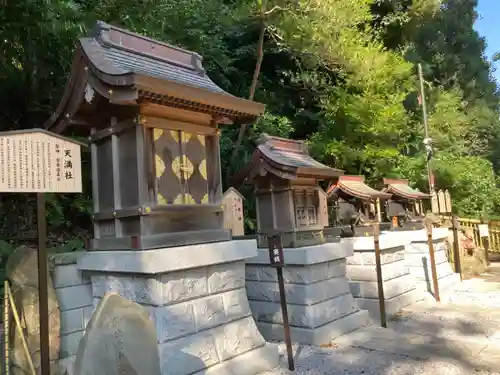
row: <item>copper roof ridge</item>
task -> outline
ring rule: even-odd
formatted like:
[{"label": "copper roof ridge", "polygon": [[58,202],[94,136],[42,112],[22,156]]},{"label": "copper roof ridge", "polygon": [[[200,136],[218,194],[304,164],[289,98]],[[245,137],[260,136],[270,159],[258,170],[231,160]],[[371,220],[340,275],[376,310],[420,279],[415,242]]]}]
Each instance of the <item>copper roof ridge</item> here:
[{"label": "copper roof ridge", "polygon": [[[90,33],[87,37],[98,41],[101,46],[105,48],[111,47],[145,57],[175,65],[197,72],[204,76],[206,75],[205,70],[202,65],[203,57],[197,53],[189,50],[166,43],[128,30],[111,25],[102,21],[97,21]],[[191,55],[191,64],[187,64],[164,57],[145,52],[140,51],[134,48],[124,46],[112,41],[109,35],[109,30],[113,30],[128,36],[149,42],[153,45],[161,46],[179,52],[189,55]]]}]

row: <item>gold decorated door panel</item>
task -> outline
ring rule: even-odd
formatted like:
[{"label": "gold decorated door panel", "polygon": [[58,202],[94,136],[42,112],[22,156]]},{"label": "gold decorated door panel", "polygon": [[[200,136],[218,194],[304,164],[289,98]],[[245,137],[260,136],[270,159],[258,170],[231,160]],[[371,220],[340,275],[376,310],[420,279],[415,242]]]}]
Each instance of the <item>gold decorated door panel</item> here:
[{"label": "gold decorated door panel", "polygon": [[189,204],[199,204],[208,203],[208,186],[206,156],[206,136],[199,134],[186,133],[182,132],[182,140],[181,145],[182,153],[185,158],[185,162],[187,166],[187,170],[184,174],[185,197]]},{"label": "gold decorated door panel", "polygon": [[179,204],[193,204],[208,203],[208,188],[206,162],[205,136],[197,134],[187,133],[182,131],[158,129],[153,129],[153,134],[155,154],[156,176],[158,189],[157,200],[158,205]]}]

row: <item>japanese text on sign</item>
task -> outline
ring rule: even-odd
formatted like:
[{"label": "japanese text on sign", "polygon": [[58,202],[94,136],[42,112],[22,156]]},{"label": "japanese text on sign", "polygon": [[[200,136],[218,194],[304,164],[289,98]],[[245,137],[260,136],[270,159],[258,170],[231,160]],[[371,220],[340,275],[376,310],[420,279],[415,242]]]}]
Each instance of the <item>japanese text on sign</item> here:
[{"label": "japanese text on sign", "polygon": [[268,247],[270,260],[270,264],[275,267],[283,267],[284,265],[284,261],[283,250],[281,240],[282,239],[277,236],[270,236],[266,239],[268,239]]},{"label": "japanese text on sign", "polygon": [[30,132],[10,132],[0,133],[0,192],[52,192],[57,193],[82,192],[81,175],[81,166],[80,145],[76,143],[40,130],[34,130]]}]

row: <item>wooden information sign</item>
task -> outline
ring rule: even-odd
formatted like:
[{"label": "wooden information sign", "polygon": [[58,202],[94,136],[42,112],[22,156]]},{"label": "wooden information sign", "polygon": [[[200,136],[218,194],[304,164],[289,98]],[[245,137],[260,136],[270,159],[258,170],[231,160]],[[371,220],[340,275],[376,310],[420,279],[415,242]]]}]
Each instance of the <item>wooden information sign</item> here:
[{"label": "wooden information sign", "polygon": [[76,142],[41,129],[32,129],[24,131],[0,132],[0,192],[9,193],[61,193],[82,192],[82,186],[80,144]]},{"label": "wooden information sign", "polygon": [[488,224],[480,224],[478,225],[479,235],[481,237],[489,237],[489,231]]},{"label": "wooden information sign", "polygon": [[42,129],[30,129],[26,130],[0,132],[0,193],[36,193],[37,199],[38,264],[40,335],[40,355],[41,375],[50,375],[49,328],[49,320],[47,277],[48,271],[46,245],[47,241],[45,209],[45,193],[73,193],[82,192],[81,159],[80,148],[82,144]]}]

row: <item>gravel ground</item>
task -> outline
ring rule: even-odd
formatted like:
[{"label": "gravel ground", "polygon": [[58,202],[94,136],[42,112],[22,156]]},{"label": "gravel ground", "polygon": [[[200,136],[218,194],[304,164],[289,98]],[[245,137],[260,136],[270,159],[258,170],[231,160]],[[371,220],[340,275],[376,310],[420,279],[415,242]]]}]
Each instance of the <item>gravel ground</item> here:
[{"label": "gravel ground", "polygon": [[[495,309],[500,308],[500,283],[479,279],[473,279],[465,281],[454,290],[442,296],[442,302],[439,306],[450,307],[451,311],[444,313],[438,309],[430,310],[424,314],[413,311],[408,314],[414,314],[413,321],[428,320],[428,323],[438,322],[442,335],[430,331],[433,336],[429,336],[429,329],[425,332],[416,325],[411,332],[401,332],[408,328],[402,326],[396,327],[396,322],[389,321],[389,328],[393,323],[394,329],[384,330],[375,326],[366,329],[373,331],[374,337],[384,331],[386,333],[369,341],[359,344],[349,339],[339,340],[340,344],[333,344],[328,348],[297,345],[293,347],[296,368],[294,374],[303,375],[413,375],[421,374],[430,375],[500,375],[500,372],[493,372],[489,370],[500,371],[500,337],[492,337],[493,331],[497,329],[500,323],[500,319],[495,319],[495,327],[492,321],[491,333],[486,330],[473,332],[467,338],[467,325],[457,324],[457,320],[467,320],[460,315],[468,315],[467,308],[471,311],[468,318],[472,318],[472,310],[480,308]],[[274,374],[288,375],[293,373],[288,371],[284,344],[279,344],[282,362],[281,369],[275,370]],[[425,344],[418,348],[418,339],[434,341],[434,346]],[[479,325],[484,324],[485,318],[475,322]],[[461,330],[460,334],[455,335],[453,330]],[[500,309],[493,314],[500,317]],[[479,337],[482,333],[485,337],[484,341]],[[421,356],[417,353],[428,353]],[[456,308],[456,315],[452,310]]]},{"label": "gravel ground", "polygon": [[[499,375],[500,373],[478,370],[472,366],[459,360],[440,358],[434,358],[427,360],[419,360],[396,354],[385,353],[377,351],[351,347],[339,348],[322,348],[306,346],[295,346],[296,369],[294,373],[298,375],[412,375],[422,374],[429,375]],[[289,375],[293,373],[287,370],[286,357],[282,357],[282,369],[275,371],[276,374]],[[280,345],[280,353],[285,351],[284,345]]]}]

